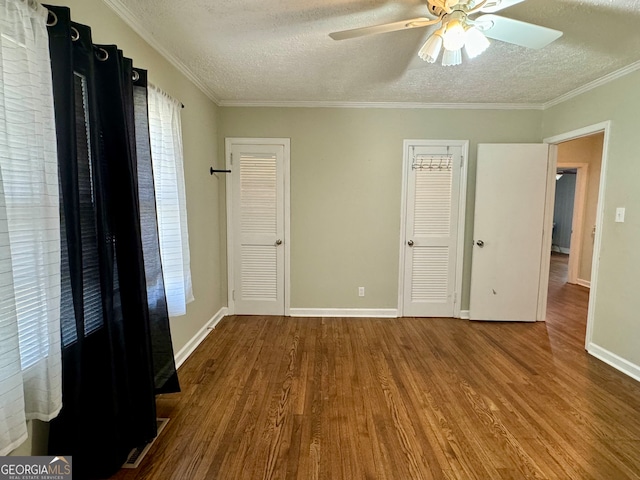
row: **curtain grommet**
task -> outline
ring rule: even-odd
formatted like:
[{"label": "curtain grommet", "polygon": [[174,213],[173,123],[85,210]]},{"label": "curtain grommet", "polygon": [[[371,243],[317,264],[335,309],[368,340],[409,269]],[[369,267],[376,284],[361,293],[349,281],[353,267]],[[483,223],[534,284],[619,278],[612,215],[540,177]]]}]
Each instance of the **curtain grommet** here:
[{"label": "curtain grommet", "polygon": [[79,31],[75,28],[76,27],[71,26],[71,38],[73,42],[77,41],[80,37]]},{"label": "curtain grommet", "polygon": [[139,73],[135,70],[133,70],[132,76],[132,80],[135,82],[137,82],[140,78]]},{"label": "curtain grommet", "polygon": [[101,48],[98,48],[95,52],[95,54],[98,60],[103,62],[107,60],[109,58],[109,54],[108,53],[105,49]]},{"label": "curtain grommet", "polygon": [[46,26],[51,27],[55,26],[58,22],[58,18],[54,11],[48,10],[48,14]]}]

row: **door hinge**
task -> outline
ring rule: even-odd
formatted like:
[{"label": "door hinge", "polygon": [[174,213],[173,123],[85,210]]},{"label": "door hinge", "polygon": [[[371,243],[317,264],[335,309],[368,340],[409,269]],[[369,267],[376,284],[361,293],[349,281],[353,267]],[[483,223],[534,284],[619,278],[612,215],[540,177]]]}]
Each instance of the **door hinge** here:
[{"label": "door hinge", "polygon": [[230,165],[233,166],[233,153],[230,153]]},{"label": "door hinge", "polygon": [[453,297],[453,303],[456,304],[457,300],[457,292],[454,292]]},{"label": "door hinge", "polygon": [[235,301],[235,290],[232,290],[232,300]]}]

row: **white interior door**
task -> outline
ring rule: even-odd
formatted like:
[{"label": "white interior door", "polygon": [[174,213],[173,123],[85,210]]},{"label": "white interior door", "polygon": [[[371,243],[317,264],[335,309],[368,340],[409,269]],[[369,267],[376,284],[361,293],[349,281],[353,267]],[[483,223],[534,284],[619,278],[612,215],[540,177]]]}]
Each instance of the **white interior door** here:
[{"label": "white interior door", "polygon": [[480,144],[478,148],[474,229],[474,242],[472,264],[470,305],[470,319],[475,320],[535,321],[537,316],[543,249],[543,232],[549,158],[548,144]]},{"label": "white interior door", "polygon": [[407,145],[409,152],[405,156],[407,162],[406,205],[406,218],[403,244],[404,254],[404,278],[402,284],[403,315],[425,317],[454,317],[459,225],[461,169],[463,154],[463,145],[444,145]]},{"label": "white interior door", "polygon": [[230,272],[230,301],[236,314],[285,315],[285,144],[257,143],[253,144],[227,142],[227,156],[231,171],[231,234],[232,268]]}]

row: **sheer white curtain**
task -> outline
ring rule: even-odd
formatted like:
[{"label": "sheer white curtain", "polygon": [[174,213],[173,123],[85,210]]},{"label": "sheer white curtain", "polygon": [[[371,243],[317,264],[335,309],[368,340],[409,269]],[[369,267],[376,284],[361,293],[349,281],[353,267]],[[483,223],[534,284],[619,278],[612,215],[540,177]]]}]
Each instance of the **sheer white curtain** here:
[{"label": "sheer white curtain", "polygon": [[187,216],[183,161],[181,126],[181,104],[157,87],[149,84],[148,91],[149,125],[159,233],[161,258],[169,315],[177,316],[186,314],[186,304],[193,300],[190,266],[190,259],[187,224]]},{"label": "sheer white curtain", "polygon": [[47,10],[33,0],[0,0],[0,151],[0,455],[6,455],[27,438],[26,421],[32,419],[51,420],[61,409],[60,293],[60,233],[57,158],[48,38],[46,26]]}]

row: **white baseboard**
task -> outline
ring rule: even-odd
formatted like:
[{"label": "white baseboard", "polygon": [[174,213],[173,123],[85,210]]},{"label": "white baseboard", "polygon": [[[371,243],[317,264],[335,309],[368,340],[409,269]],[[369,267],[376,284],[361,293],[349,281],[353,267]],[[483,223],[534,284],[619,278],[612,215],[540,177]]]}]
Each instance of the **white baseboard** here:
[{"label": "white baseboard", "polygon": [[591,282],[586,280],[580,279],[579,278],[576,280],[576,284],[587,288],[590,288],[591,284]]},{"label": "white baseboard", "polygon": [[398,309],[369,309],[351,308],[341,309],[329,308],[325,309],[319,308],[290,308],[290,316],[295,317],[357,317],[390,318],[398,318]]},{"label": "white baseboard", "polygon": [[[468,310],[462,310],[461,309],[459,318],[461,319],[468,320],[470,319],[470,311]],[[540,320],[543,321],[545,320]]]},{"label": "white baseboard", "polygon": [[627,375],[640,382],[640,366],[636,365],[621,357],[593,343],[590,343],[587,348],[588,353]]},{"label": "white baseboard", "polygon": [[176,368],[180,367],[202,342],[210,332],[227,314],[227,307],[222,307],[179,351],[175,355]]}]

